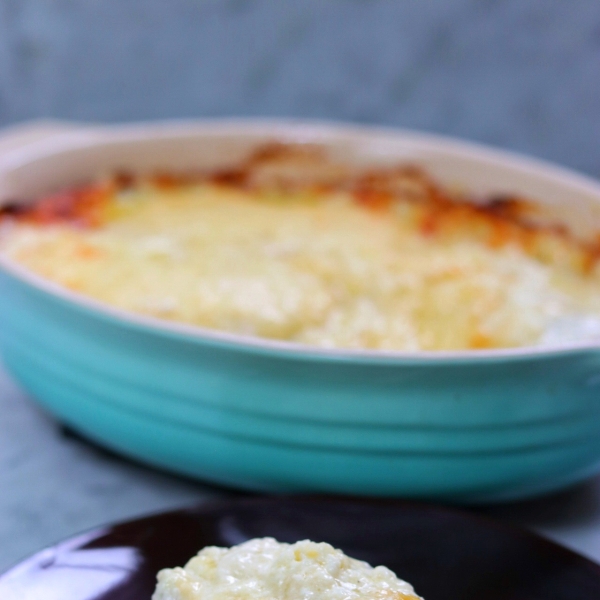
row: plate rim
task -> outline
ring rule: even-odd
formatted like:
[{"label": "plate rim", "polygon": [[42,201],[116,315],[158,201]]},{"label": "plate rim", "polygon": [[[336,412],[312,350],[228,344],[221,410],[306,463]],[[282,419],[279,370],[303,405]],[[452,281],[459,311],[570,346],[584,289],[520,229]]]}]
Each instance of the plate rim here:
[{"label": "plate rim", "polygon": [[11,576],[55,549],[82,541],[92,542],[110,533],[117,528],[172,515],[196,515],[200,516],[246,505],[301,502],[312,505],[320,503],[333,504],[338,503],[353,504],[361,506],[381,506],[402,509],[414,508],[448,514],[475,522],[486,528],[534,543],[548,551],[592,569],[596,574],[600,584],[600,563],[536,532],[516,524],[483,514],[477,509],[469,510],[463,507],[432,502],[400,498],[387,498],[325,494],[267,494],[258,496],[246,495],[221,498],[213,498],[172,509],[154,511],[134,517],[110,522],[86,529],[48,545],[26,556],[0,572],[0,584]]}]

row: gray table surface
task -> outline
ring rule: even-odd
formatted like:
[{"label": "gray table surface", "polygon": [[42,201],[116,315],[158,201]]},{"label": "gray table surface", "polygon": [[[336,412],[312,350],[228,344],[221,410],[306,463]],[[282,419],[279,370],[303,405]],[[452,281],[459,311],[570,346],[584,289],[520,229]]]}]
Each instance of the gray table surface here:
[{"label": "gray table surface", "polygon": [[[233,492],[186,480],[147,468],[108,453],[71,434],[35,404],[0,367],[0,572],[32,552],[83,530],[115,521],[212,499],[230,496]],[[499,519],[518,523],[600,562],[600,477],[579,487],[548,498],[515,504],[482,508],[485,512]]]}]

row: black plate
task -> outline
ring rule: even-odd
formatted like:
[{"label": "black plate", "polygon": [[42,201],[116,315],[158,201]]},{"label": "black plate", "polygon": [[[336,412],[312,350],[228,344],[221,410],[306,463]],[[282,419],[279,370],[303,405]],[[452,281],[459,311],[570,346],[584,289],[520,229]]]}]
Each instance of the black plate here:
[{"label": "black plate", "polygon": [[233,545],[254,537],[271,536],[287,543],[307,538],[331,543],[353,557],[365,560],[374,565],[384,564],[411,583],[426,600],[600,600],[600,566],[572,552],[532,534],[468,513],[430,505],[406,502],[307,497],[266,498],[262,497],[207,504],[197,508],[161,514],[89,532],[34,555],[0,578],[0,599],[5,600],[149,600],[154,589],[156,572],[161,568],[182,565],[201,548],[207,545]]}]

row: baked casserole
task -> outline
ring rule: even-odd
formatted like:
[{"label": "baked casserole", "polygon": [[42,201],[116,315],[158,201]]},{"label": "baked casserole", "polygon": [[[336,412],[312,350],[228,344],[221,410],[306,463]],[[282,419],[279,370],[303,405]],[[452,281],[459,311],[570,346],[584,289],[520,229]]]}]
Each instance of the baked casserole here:
[{"label": "baked casserole", "polygon": [[182,568],[164,569],[158,573],[158,584],[152,600],[310,600],[314,598],[321,600],[421,600],[410,584],[400,579],[390,570],[383,566],[373,567],[365,562],[351,558],[326,543],[316,543],[309,540],[300,541],[293,544],[281,543],[272,538],[257,538],[229,548],[211,546],[203,549]]},{"label": "baked casserole", "polygon": [[413,351],[503,348],[545,344],[600,337],[600,242],[579,238],[564,227],[541,217],[534,203],[517,197],[473,198],[466,192],[438,184],[429,174],[410,163],[364,168],[333,161],[320,147],[272,143],[259,148],[245,161],[230,168],[194,173],[115,174],[91,184],[61,191],[27,203],[10,203],[2,209],[1,251],[20,265],[71,290],[127,310],[207,328],[322,347]]}]

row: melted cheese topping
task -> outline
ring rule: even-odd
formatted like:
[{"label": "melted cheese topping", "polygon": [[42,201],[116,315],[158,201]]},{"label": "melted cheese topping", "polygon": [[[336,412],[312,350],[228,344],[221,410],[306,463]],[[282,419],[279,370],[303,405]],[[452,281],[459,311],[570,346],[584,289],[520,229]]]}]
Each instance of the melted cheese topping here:
[{"label": "melted cheese topping", "polygon": [[280,179],[294,169],[274,170],[272,163],[255,184],[227,185],[210,178],[181,182],[144,180],[124,187],[93,187],[73,200],[68,194],[41,201],[28,217],[6,221],[1,245],[8,256],[29,269],[72,290],[130,311],[220,330],[323,347],[413,351],[476,349],[546,344],[600,337],[600,276],[594,260],[598,249],[587,249],[556,228],[537,229],[516,219],[514,202],[491,206],[488,212],[444,197],[422,176],[403,170],[357,180],[354,190],[342,182],[307,185]]},{"label": "melted cheese topping", "polygon": [[393,572],[383,566],[373,567],[362,561],[353,559],[326,543],[317,543],[306,540],[291,544],[279,543],[271,538],[251,540],[230,549],[217,547],[206,547],[183,568],[165,569],[158,573],[158,584],[152,600],[373,600],[419,600],[409,583],[397,578]]}]

